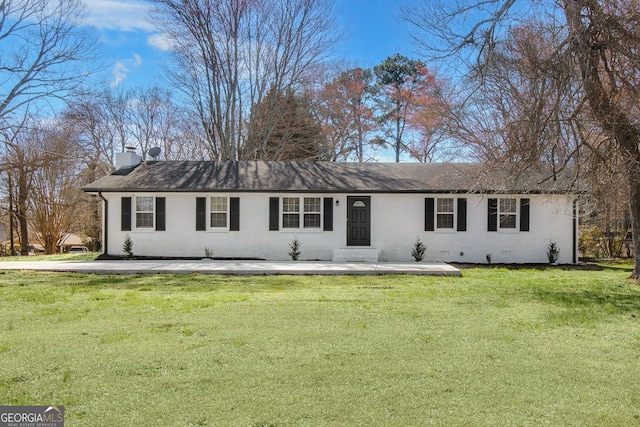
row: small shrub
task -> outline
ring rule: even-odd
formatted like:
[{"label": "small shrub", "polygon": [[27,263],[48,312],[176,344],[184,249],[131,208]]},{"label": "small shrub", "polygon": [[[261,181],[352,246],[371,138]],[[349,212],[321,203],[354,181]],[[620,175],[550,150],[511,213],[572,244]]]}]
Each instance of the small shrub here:
[{"label": "small shrub", "polygon": [[493,254],[490,253],[486,254],[486,259],[488,264],[491,264],[492,262],[492,255]]},{"label": "small shrub", "polygon": [[559,257],[560,252],[556,242],[551,241],[547,247],[547,257],[550,264],[555,264],[557,261]]},{"label": "small shrub", "polygon": [[426,246],[422,243],[419,237],[417,237],[412,250],[411,254],[415,261],[418,262],[422,261],[426,250]]},{"label": "small shrub", "polygon": [[209,247],[205,247],[204,250],[205,255],[204,257],[208,259],[212,259],[213,257],[213,250],[208,248]]},{"label": "small shrub", "polygon": [[290,252],[288,253],[292,260],[294,261],[298,260],[301,253],[300,249],[300,245],[301,246],[299,241],[296,236],[296,238],[291,242],[290,247]]},{"label": "small shrub", "polygon": [[133,258],[134,255],[132,250],[133,246],[133,242],[130,236],[127,234],[123,244],[123,251],[126,255],[127,258]]}]

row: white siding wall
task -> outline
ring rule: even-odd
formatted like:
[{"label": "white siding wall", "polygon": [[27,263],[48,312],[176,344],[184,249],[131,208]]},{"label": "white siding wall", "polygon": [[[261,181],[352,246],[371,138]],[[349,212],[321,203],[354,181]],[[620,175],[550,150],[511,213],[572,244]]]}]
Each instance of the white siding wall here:
[{"label": "white siding wall", "polygon": [[[512,231],[487,231],[488,213],[488,196],[476,195],[452,196],[467,198],[467,231],[424,231],[424,197],[439,197],[435,195],[420,196],[416,198],[398,195],[372,199],[372,217],[374,224],[372,228],[372,246],[382,248],[381,259],[388,261],[405,261],[411,259],[411,249],[418,236],[426,247],[425,259],[433,261],[487,263],[487,254],[491,254],[492,263],[547,263],[546,249],[551,240],[558,244],[560,251],[559,263],[573,263],[573,199],[566,196],[546,196],[532,195],[522,196],[530,199],[530,232],[520,232],[518,227]],[[491,195],[490,198],[500,198],[500,195]],[[397,224],[391,231],[391,224]]]},{"label": "white siding wall", "polygon": [[[143,256],[204,257],[206,247],[211,249],[216,257],[288,260],[289,245],[296,237],[301,243],[301,260],[331,260],[335,248],[346,248],[346,214],[347,195],[310,195],[322,198],[333,197],[333,231],[309,230],[269,230],[269,196],[288,197],[293,194],[238,193],[212,194],[176,193],[132,194],[110,193],[105,195],[109,202],[108,254],[120,256],[125,238],[128,234],[133,242],[133,254]],[[484,263],[489,253],[493,263],[546,263],[546,248],[552,240],[558,244],[560,251],[560,263],[573,263],[573,198],[569,196],[532,195],[522,196],[530,199],[530,231],[487,231],[488,195],[459,195],[447,196],[424,194],[371,194],[371,247],[380,249],[380,261],[413,261],[411,251],[416,239],[420,238],[427,248],[425,261]],[[196,197],[212,196],[240,197],[240,231],[196,231]],[[467,231],[425,231],[425,197],[463,197],[467,199]],[[166,197],[166,231],[135,230],[135,196]],[[132,231],[121,231],[121,197],[133,197]],[[280,221],[283,212],[280,206]],[[501,198],[499,194],[490,198]]]}]

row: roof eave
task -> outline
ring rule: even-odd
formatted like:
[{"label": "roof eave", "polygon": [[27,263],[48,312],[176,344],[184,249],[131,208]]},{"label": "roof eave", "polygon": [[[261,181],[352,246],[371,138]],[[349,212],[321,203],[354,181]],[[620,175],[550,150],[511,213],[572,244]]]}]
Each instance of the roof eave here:
[{"label": "roof eave", "polygon": [[565,190],[552,190],[548,191],[539,189],[533,190],[490,190],[484,189],[480,190],[462,189],[419,189],[397,190],[365,189],[218,189],[214,188],[193,190],[195,189],[177,189],[143,188],[136,187],[124,188],[96,188],[86,187],[81,190],[89,194],[108,193],[196,193],[200,194],[205,193],[297,193],[330,194],[478,194],[482,195],[501,194],[506,194],[523,195],[530,194],[534,195],[551,194],[557,195],[570,194],[585,194],[587,191]]}]

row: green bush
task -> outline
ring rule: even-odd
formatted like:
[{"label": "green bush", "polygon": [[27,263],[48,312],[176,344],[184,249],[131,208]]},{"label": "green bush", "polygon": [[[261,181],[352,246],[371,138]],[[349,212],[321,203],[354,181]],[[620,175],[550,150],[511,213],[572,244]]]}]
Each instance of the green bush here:
[{"label": "green bush", "polygon": [[426,246],[422,243],[419,237],[417,237],[412,250],[411,254],[415,261],[418,262],[422,261],[424,259],[424,255],[426,250]]},{"label": "green bush", "polygon": [[127,258],[133,258],[134,254],[133,253],[133,242],[130,236],[127,234],[124,241],[123,246],[123,251],[126,255]]},{"label": "green bush", "polygon": [[291,242],[290,246],[290,250],[289,253],[288,253],[292,260],[294,261],[298,260],[300,255],[301,255],[300,246],[301,246],[299,241],[296,236],[296,238]]}]

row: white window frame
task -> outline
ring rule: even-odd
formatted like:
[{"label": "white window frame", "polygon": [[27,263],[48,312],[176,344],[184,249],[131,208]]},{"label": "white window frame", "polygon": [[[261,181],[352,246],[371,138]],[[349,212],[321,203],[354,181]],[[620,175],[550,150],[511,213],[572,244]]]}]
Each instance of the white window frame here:
[{"label": "white window frame", "polygon": [[[322,229],[322,216],[323,212],[322,197],[304,197],[302,201],[303,201],[303,205],[302,222],[301,226],[305,229]],[[314,206],[317,199],[317,210],[307,210],[310,206],[307,202],[307,200],[313,200]],[[317,226],[306,225],[308,218],[317,218]]]},{"label": "white window frame", "polygon": [[[457,198],[453,197],[437,197],[435,203],[435,230],[449,232],[456,231],[457,211]],[[450,215],[452,219],[452,223],[450,227],[441,227],[439,224],[439,219],[440,215]],[[451,200],[451,211],[440,211],[440,202],[445,200]]]},{"label": "white window frame", "polygon": [[[282,230],[299,230],[300,228],[301,206],[300,201],[300,197],[287,196],[281,198],[281,216],[280,220],[282,225]],[[295,217],[296,219],[297,226],[294,227],[287,224],[294,222],[292,221]]]},{"label": "white window frame", "polygon": [[[280,229],[286,232],[289,231],[294,231],[298,232],[302,231],[307,232],[316,232],[323,231],[323,201],[322,197],[313,195],[304,195],[302,196],[284,196],[280,198],[280,203],[281,211],[279,220],[281,227]],[[308,211],[307,209],[309,205],[306,203],[307,199],[317,199],[318,211]],[[318,220],[318,226],[305,226],[305,221],[310,215],[317,216]],[[286,226],[285,216],[297,216],[297,227]],[[289,203],[289,199],[296,200],[296,203]],[[297,210],[291,210],[291,206],[297,206]]]},{"label": "white window frame", "polygon": [[[207,197],[207,230],[214,231],[228,231],[230,226],[230,198],[226,196],[211,195]],[[225,215],[225,226],[216,226],[212,225],[212,219],[213,214],[222,214],[223,212]],[[215,199],[224,199],[225,211],[219,210],[214,210],[212,204]]]},{"label": "white window frame", "polygon": [[[508,232],[519,232],[519,218],[520,214],[519,210],[520,206],[519,199],[515,197],[499,197],[497,203],[497,227],[499,231]],[[503,216],[506,217],[506,216],[513,217],[513,227],[503,227]],[[503,206],[503,201],[507,200],[513,201],[513,210],[505,210],[506,206]]]},{"label": "white window frame", "polygon": [[[133,219],[135,223],[133,229],[137,231],[155,231],[155,227],[156,205],[154,196],[144,195],[133,196],[134,206]],[[138,214],[151,215],[151,225],[147,226],[138,226],[139,222],[138,218]],[[138,210],[138,199],[151,199],[151,210]]]},{"label": "white window frame", "polygon": [[[206,196],[206,232],[228,232],[230,229],[230,196],[211,194]],[[223,211],[216,211],[212,209],[212,203],[215,198],[225,199],[226,207],[226,211],[224,212],[226,215],[226,226],[222,227],[218,227],[212,226],[212,214],[219,213],[223,213]]]}]

